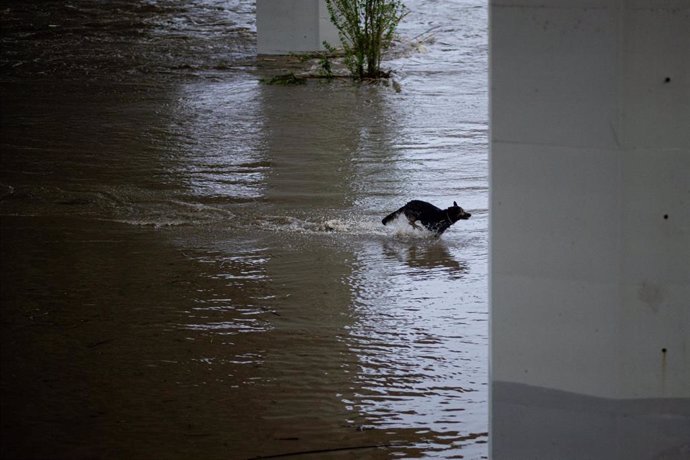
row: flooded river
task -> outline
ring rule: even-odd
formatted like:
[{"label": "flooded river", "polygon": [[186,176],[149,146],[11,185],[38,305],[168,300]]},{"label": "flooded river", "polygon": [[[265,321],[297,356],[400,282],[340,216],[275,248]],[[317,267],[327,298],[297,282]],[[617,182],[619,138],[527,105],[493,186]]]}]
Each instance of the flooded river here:
[{"label": "flooded river", "polygon": [[[1,449],[2,458],[206,458],[241,459],[293,454],[287,458],[486,458],[488,437],[487,150],[487,7],[480,1],[407,0],[410,12],[399,29],[403,40],[414,45],[386,62],[401,87],[316,80],[296,87],[260,84],[276,62],[256,58],[254,2],[228,0],[72,2],[11,2],[2,9],[0,217]],[[411,199],[423,199],[445,208],[455,201],[472,214],[437,239],[402,225],[383,227],[381,218]]]}]

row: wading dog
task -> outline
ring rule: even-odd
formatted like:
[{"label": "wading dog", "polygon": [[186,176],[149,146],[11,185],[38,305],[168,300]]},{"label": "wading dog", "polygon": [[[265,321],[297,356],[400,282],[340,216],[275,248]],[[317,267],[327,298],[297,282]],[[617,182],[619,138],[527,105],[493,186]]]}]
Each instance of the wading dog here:
[{"label": "wading dog", "polygon": [[465,220],[470,218],[471,214],[466,212],[454,202],[452,207],[443,210],[427,202],[417,200],[413,200],[397,210],[383,218],[382,223],[385,225],[395,219],[402,213],[406,216],[410,225],[416,229],[420,229],[416,222],[420,222],[425,228],[439,236],[458,220]]}]

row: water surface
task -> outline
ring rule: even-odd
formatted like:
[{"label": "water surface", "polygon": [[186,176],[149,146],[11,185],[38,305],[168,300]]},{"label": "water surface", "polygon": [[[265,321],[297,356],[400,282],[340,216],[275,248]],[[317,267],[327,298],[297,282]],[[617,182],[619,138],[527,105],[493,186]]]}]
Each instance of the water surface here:
[{"label": "water surface", "polygon": [[[84,2],[12,3],[3,11],[0,203],[2,454],[9,458],[245,458],[324,450],[312,458],[485,458],[487,454],[487,193],[486,6],[479,1],[406,1],[411,12],[399,29],[406,43],[417,36],[415,47],[400,46],[386,65],[395,69],[401,92],[391,86],[317,81],[295,88],[260,84],[272,64],[255,59],[254,4],[236,1]],[[445,208],[455,201],[473,214],[437,239],[403,226],[383,227],[379,219],[411,199],[424,199]]]}]

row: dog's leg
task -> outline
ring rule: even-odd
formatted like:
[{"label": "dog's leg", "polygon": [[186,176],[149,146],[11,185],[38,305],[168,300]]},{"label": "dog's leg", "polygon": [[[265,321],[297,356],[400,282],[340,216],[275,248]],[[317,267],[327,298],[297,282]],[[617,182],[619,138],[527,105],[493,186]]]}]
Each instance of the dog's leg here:
[{"label": "dog's leg", "polygon": [[416,224],[417,219],[413,216],[411,216],[407,215],[408,220],[409,224],[415,229],[420,230],[422,229]]}]

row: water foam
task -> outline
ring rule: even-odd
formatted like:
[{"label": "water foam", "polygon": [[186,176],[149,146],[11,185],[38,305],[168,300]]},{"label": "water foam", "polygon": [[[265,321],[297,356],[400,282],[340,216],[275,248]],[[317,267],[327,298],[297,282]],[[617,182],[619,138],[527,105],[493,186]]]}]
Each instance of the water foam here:
[{"label": "water foam", "polygon": [[384,226],[397,238],[405,240],[418,240],[437,239],[439,235],[422,227],[418,228],[415,228],[411,226],[406,218],[401,215]]}]

